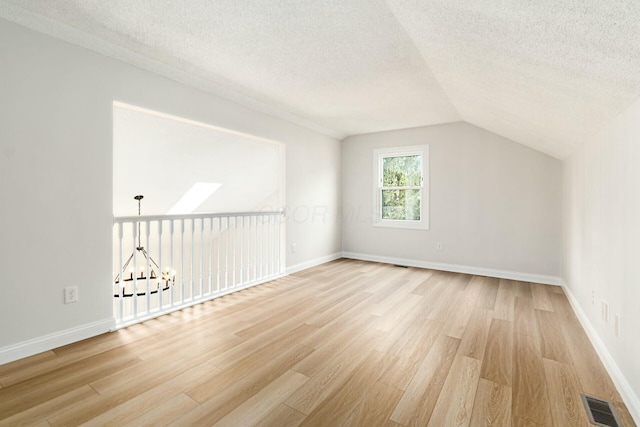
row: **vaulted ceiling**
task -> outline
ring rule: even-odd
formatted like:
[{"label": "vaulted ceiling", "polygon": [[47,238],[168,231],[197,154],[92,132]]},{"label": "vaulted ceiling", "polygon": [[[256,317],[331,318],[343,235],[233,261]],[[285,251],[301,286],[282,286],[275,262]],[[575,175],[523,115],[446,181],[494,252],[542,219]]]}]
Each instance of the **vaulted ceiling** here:
[{"label": "vaulted ceiling", "polygon": [[47,21],[46,32],[63,34],[69,28],[89,36],[78,43],[103,52],[105,43],[161,65],[157,71],[166,73],[167,66],[206,81],[223,96],[265,109],[336,137],[463,120],[562,159],[633,102],[640,94],[640,2],[636,0],[339,0],[182,0],[0,0],[0,16],[27,24],[35,22],[26,15]]}]

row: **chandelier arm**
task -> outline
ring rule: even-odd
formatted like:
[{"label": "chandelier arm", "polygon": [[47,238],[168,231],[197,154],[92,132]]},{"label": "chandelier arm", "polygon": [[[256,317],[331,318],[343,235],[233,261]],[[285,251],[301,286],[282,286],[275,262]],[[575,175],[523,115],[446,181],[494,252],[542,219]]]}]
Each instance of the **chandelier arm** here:
[{"label": "chandelier arm", "polygon": [[161,274],[162,272],[159,266],[151,256],[150,258],[150,256],[144,248],[142,248],[141,251],[142,252],[144,257],[150,262],[158,269]]},{"label": "chandelier arm", "polygon": [[132,260],[134,256],[133,252],[126,262],[121,269],[121,270],[118,274],[115,279],[115,282],[118,283],[120,278],[120,274],[125,271]]}]

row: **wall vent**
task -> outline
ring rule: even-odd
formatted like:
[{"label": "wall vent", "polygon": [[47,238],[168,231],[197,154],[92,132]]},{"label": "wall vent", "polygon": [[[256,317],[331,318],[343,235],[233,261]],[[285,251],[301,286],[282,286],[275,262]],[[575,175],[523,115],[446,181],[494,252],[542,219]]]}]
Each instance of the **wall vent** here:
[{"label": "wall vent", "polygon": [[620,423],[614,408],[611,402],[595,398],[594,397],[582,394],[581,397],[590,422],[595,425],[605,427],[622,427],[622,424]]}]

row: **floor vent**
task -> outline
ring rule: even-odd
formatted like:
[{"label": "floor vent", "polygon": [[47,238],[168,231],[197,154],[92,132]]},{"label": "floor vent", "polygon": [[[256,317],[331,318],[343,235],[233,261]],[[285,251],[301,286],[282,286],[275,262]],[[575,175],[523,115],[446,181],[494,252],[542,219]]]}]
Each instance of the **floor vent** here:
[{"label": "floor vent", "polygon": [[393,265],[396,267],[405,268],[409,268],[408,266],[400,265]]},{"label": "floor vent", "polygon": [[622,427],[611,402],[595,398],[594,397],[582,394],[581,397],[590,422],[595,425],[605,427]]}]

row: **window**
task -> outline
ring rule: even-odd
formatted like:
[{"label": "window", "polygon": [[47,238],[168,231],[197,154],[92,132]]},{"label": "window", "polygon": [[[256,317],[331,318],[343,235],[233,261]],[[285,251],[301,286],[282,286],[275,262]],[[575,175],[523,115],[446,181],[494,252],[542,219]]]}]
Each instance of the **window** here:
[{"label": "window", "polygon": [[375,208],[374,221],[375,226],[425,229],[429,229],[428,214],[428,178],[429,148],[427,144],[422,146],[400,147],[374,150],[374,169],[375,173],[374,190],[374,204]]}]

